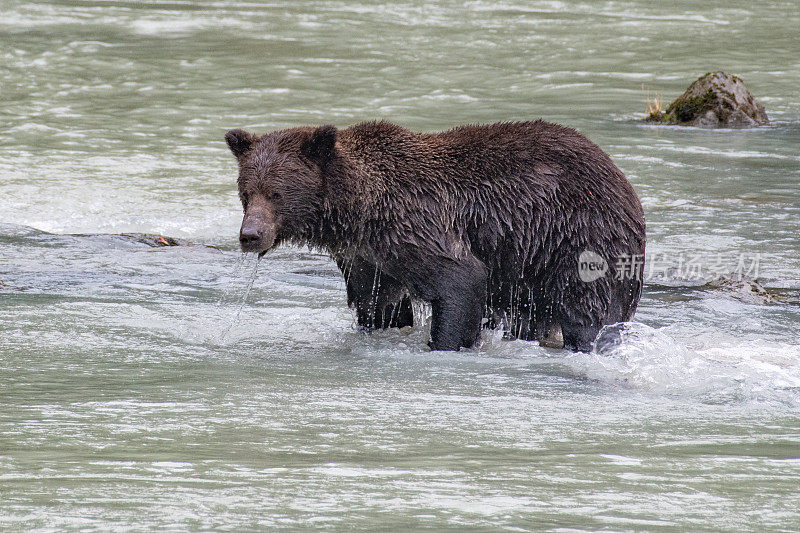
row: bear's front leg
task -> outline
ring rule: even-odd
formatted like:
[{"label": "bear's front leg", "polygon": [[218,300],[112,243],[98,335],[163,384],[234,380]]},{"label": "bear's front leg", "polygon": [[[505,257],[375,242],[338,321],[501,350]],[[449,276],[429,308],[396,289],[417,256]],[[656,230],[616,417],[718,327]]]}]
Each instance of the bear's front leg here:
[{"label": "bear's front leg", "polygon": [[432,350],[455,350],[472,347],[479,338],[484,315],[487,291],[487,269],[481,261],[471,255],[457,260],[449,258],[425,259],[422,268],[419,262],[409,269],[409,275],[417,279],[409,283],[422,298],[429,301],[432,307],[431,339],[429,345]]}]

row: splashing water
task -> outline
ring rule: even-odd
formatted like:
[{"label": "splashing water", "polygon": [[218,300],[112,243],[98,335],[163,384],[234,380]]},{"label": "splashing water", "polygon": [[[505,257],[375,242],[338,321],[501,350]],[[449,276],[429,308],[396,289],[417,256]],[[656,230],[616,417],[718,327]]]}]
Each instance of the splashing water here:
[{"label": "splashing water", "polygon": [[706,348],[694,348],[671,337],[665,330],[653,328],[640,323],[626,323],[607,326],[600,332],[592,353],[569,355],[564,362],[588,378],[654,394],[698,397],[705,403],[724,403],[734,401],[756,401],[775,402],[792,405],[800,405],[800,347],[796,346],[754,341],[733,343]]}]

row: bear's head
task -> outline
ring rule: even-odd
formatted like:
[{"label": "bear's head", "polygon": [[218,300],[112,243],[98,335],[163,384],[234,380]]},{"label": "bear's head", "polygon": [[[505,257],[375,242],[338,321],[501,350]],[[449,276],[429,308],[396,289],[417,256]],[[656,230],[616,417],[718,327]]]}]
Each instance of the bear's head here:
[{"label": "bear's head", "polygon": [[333,158],[337,131],[331,124],[317,128],[293,128],[256,136],[240,129],[229,130],[224,138],[239,163],[238,190],[244,213],[240,234],[241,251],[262,254],[286,240],[307,243],[319,226],[322,215],[325,185],[324,174],[326,167]]}]

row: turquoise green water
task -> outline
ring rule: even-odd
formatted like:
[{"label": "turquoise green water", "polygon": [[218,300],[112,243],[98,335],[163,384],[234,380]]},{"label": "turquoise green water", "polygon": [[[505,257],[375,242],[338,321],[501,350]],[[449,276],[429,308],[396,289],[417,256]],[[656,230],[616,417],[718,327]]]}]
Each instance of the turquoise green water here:
[{"label": "turquoise green water", "polygon": [[[0,2],[0,529],[237,530],[322,527],[348,529],[490,528],[576,530],[796,530],[800,528],[800,115],[800,12],[793,3],[518,2],[403,2],[386,5],[352,2]],[[614,353],[576,355],[485,334],[479,350],[434,354],[425,349],[426,326],[366,336],[355,329],[336,267],[324,255],[285,247],[257,262],[235,250],[241,212],[235,189],[236,165],[221,137],[232,126],[261,132],[280,127],[386,118],[416,130],[437,131],[460,123],[541,118],[578,128],[612,155],[642,198],[648,223],[648,281],[635,323]],[[718,68],[739,74],[766,107],[773,125],[749,131],[711,131],[643,126],[647,89],[671,100],[699,75]],[[769,299],[734,286],[713,288],[690,276],[689,263],[735,271],[741,259],[770,291]],[[134,239],[89,234],[158,233],[186,240],[191,245],[155,248]]]}]

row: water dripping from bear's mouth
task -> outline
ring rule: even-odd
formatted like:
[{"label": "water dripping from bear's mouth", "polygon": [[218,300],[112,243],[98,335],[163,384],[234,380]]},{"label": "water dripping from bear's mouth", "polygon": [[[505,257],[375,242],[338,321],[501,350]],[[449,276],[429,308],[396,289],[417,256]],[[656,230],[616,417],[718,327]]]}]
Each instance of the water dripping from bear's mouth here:
[{"label": "water dripping from bear's mouth", "polygon": [[[245,266],[245,273],[249,267],[251,272],[247,273],[244,291],[236,306],[236,311],[233,317],[222,331],[217,342],[222,343],[233,327],[237,323],[243,309],[247,302],[247,300],[254,284],[258,273],[258,269],[261,259],[266,252],[260,252],[253,262],[252,267]],[[218,304],[219,307],[225,306],[233,302],[229,296],[235,296],[237,291],[226,291],[221,297]],[[243,252],[234,271],[234,278],[238,277],[237,275],[242,265],[246,265],[247,259],[249,254]]]}]

